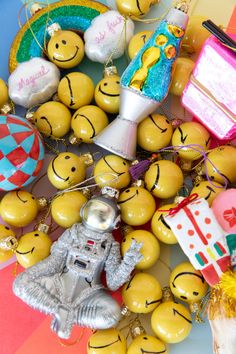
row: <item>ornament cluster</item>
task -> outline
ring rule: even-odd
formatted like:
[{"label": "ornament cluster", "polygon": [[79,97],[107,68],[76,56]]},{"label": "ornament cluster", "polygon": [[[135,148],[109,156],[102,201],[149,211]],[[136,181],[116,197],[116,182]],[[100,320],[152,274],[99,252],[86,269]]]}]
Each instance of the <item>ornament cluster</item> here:
[{"label": "ornament cluster", "polygon": [[[182,342],[191,333],[193,321],[201,323],[206,306],[214,341],[214,353],[225,354],[235,339],[223,342],[215,328],[219,321],[226,322],[232,332],[235,328],[236,250],[236,148],[233,142],[236,130],[234,106],[226,93],[230,90],[236,93],[235,80],[230,81],[228,75],[221,83],[216,71],[228,67],[233,79],[236,74],[235,54],[230,46],[225,47],[222,43],[223,34],[202,16],[187,17],[189,1],[178,0],[153,31],[147,30],[134,34],[136,20],[145,21],[144,17],[158,1],[116,0],[117,10],[111,10],[102,4],[93,1],[66,0],[49,5],[35,4],[31,7],[32,16],[17,34],[10,53],[10,73],[8,85],[0,78],[0,188],[2,195],[0,206],[0,262],[4,263],[14,257],[24,269],[14,280],[12,292],[30,306],[52,317],[51,329],[62,339],[69,340],[74,325],[96,330],[88,340],[87,354],[108,354],[169,353],[169,345]],[[180,252],[189,258],[172,269],[163,260],[164,250],[178,244]],[[82,72],[81,65],[86,60],[100,63],[100,82],[95,82],[91,76]],[[178,106],[184,105],[194,119],[180,119],[164,101],[166,97],[170,105],[174,95]],[[131,62],[118,71],[112,61],[127,54]],[[169,274],[162,282],[156,270],[162,263]],[[151,333],[142,322],[144,314],[150,314]],[[16,116],[18,105],[25,108],[25,117]],[[118,303],[107,290],[115,292],[123,299]],[[60,235],[56,240],[51,236],[58,228]],[[101,281],[102,270],[105,274],[106,282]],[[50,22],[46,18],[50,10]],[[209,30],[219,39],[211,36]]]}]

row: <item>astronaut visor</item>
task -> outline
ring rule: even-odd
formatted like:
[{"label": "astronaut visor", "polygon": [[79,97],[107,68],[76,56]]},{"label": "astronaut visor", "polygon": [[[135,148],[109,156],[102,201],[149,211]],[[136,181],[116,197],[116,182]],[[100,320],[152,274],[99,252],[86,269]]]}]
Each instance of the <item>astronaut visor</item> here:
[{"label": "astronaut visor", "polygon": [[93,228],[99,231],[104,231],[109,229],[113,226],[116,215],[115,214],[115,210],[108,204],[98,200],[90,200],[86,205],[83,210],[83,214],[82,217],[85,223]]}]

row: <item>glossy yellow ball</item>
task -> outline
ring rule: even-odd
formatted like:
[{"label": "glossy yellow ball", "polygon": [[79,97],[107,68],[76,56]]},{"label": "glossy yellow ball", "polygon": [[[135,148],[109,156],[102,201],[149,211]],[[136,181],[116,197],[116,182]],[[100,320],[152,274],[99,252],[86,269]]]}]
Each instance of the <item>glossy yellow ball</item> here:
[{"label": "glossy yellow ball", "polygon": [[209,204],[209,206],[211,206],[213,201],[219,193],[220,193],[225,189],[221,184],[214,181],[214,185],[212,184],[208,181],[202,181],[194,187],[191,192],[191,194],[197,193],[200,198],[204,198]]},{"label": "glossy yellow ball", "polygon": [[106,155],[101,158],[97,163],[94,169],[93,175],[95,176],[95,182],[101,187],[105,186],[109,186],[114,188],[119,189],[127,187],[130,183],[131,179],[129,171],[130,163],[124,159],[118,156],[114,155]]},{"label": "glossy yellow ball", "polygon": [[199,54],[206,39],[210,36],[210,32],[205,29],[202,25],[202,22],[208,19],[208,18],[202,16],[198,16],[194,15],[196,16],[190,16],[188,24],[183,40],[182,44],[182,48],[188,53],[190,54],[195,53]]},{"label": "glossy yellow ball", "polygon": [[172,272],[170,276],[170,286],[171,290],[175,297],[186,302],[190,304],[196,302],[200,300],[207,294],[208,286],[203,276],[200,271],[196,270],[191,263],[187,262],[183,262],[175,267]]},{"label": "glossy yellow ball", "polygon": [[142,31],[135,34],[131,39],[128,46],[128,54],[131,60],[135,57],[152,35],[154,31],[150,31],[146,30],[147,31]]},{"label": "glossy yellow ball", "polygon": [[191,330],[192,326],[192,322],[190,312],[181,304],[175,303],[172,301],[167,301],[158,306],[153,313],[151,319],[151,325],[154,332],[158,338],[167,343],[178,343],[184,340],[189,334]]},{"label": "glossy yellow ball", "polygon": [[55,31],[53,35],[50,39],[47,46],[47,53],[49,60],[60,68],[67,69],[72,68],[78,65],[82,60],[84,56],[84,44],[80,36],[74,32],[70,31],[66,31],[58,30],[60,31]]},{"label": "glossy yellow ball", "polygon": [[8,88],[5,82],[0,78],[0,108],[5,104],[8,102],[9,98],[8,92]]},{"label": "glossy yellow ball", "polygon": [[136,337],[129,346],[127,352],[127,354],[148,354],[148,353],[152,354],[156,354],[160,353],[164,354],[168,354],[168,350],[166,345],[161,341],[153,336],[147,335],[148,334],[143,334]]},{"label": "glossy yellow ball", "polygon": [[9,192],[2,198],[0,206],[0,213],[3,220],[9,224],[16,227],[23,227],[29,224],[34,220],[37,215],[38,211],[38,203],[36,198],[32,194],[28,192],[23,190],[13,191]]},{"label": "glossy yellow ball", "polygon": [[132,18],[132,16],[137,17],[141,17],[147,14],[150,10],[151,6],[158,3],[158,0],[116,0],[116,5],[119,12],[124,15],[128,16]]},{"label": "glossy yellow ball", "polygon": [[122,192],[119,197],[118,201],[121,211],[121,217],[124,222],[129,225],[136,226],[142,225],[148,222],[151,218],[155,211],[156,206],[155,201],[153,197],[150,192],[141,187],[130,187]]},{"label": "glossy yellow ball", "polygon": [[68,108],[73,109],[77,109],[83,106],[90,104],[93,98],[94,94],[94,83],[88,75],[78,72],[73,72],[66,75],[60,82],[58,88],[58,96],[62,103],[64,103]]},{"label": "glossy yellow ball", "polygon": [[117,75],[111,75],[113,76],[108,76],[99,81],[95,89],[95,100],[97,105],[103,110],[108,113],[112,114],[116,114],[119,112],[120,98],[120,77]]},{"label": "glossy yellow ball", "polygon": [[59,154],[54,158],[53,158],[49,164],[47,171],[48,178],[52,185],[58,189],[65,189],[83,181],[86,175],[86,167],[83,156],[80,157],[73,153],[69,152],[64,152]]},{"label": "glossy yellow ball", "polygon": [[[15,233],[7,226],[2,224],[0,224],[0,241],[5,238],[11,236],[15,237]],[[11,258],[14,256],[13,250],[5,250],[0,247],[0,263],[5,262]]]},{"label": "glossy yellow ball", "polygon": [[177,96],[181,96],[183,92],[183,91],[187,84],[189,80],[191,74],[194,68],[195,64],[190,58],[180,57],[176,59],[176,63],[174,74],[172,80],[170,88],[170,93]]},{"label": "glossy yellow ball", "polygon": [[206,164],[206,170],[209,176],[212,180],[222,184],[223,185],[226,183],[231,184],[236,183],[236,147],[232,146],[228,146],[224,146],[218,147],[214,149],[208,154],[208,159],[212,162],[210,163],[207,159]]},{"label": "glossy yellow ball", "polygon": [[141,122],[138,127],[138,145],[147,151],[154,152],[166,146],[170,143],[173,132],[172,126],[169,121],[165,116],[157,114],[150,115]]},{"label": "glossy yellow ball", "polygon": [[92,335],[89,339],[87,347],[87,353],[90,354],[126,354],[126,341],[122,333],[118,330],[114,328],[110,328],[112,329],[100,330],[99,330],[92,334]]},{"label": "glossy yellow ball", "polygon": [[130,281],[125,284],[122,289],[122,298],[124,303],[128,308],[131,312],[138,313],[150,313],[160,304],[162,296],[162,290],[160,285],[157,279],[153,276],[147,273],[141,272],[143,273],[138,273],[131,277]]},{"label": "glossy yellow ball", "polygon": [[53,219],[58,225],[64,228],[68,228],[72,226],[72,225],[76,223],[81,222],[80,211],[80,210],[83,205],[87,200],[87,199],[81,192],[77,191],[71,191],[73,192],[68,192],[60,195],[53,200],[51,204],[51,211]]},{"label": "glossy yellow ball", "polygon": [[144,177],[145,184],[147,189],[155,196],[162,199],[166,199],[175,196],[182,185],[184,179],[182,171],[178,165],[168,160],[161,160],[151,164]]},{"label": "glossy yellow ball", "polygon": [[[151,228],[154,235],[162,242],[166,244],[174,244],[178,243],[178,242],[175,236],[170,227],[167,223],[164,218],[169,212],[170,209],[176,207],[176,204],[165,204],[167,205],[162,205],[155,213],[152,218],[151,223]],[[162,210],[166,210],[167,211],[162,211]]]},{"label": "glossy yellow ball", "polygon": [[101,132],[109,123],[108,117],[104,111],[100,108],[96,106],[92,105],[88,105],[78,109],[74,114],[71,121],[71,129],[73,130],[74,134],[80,141],[85,143],[89,143],[89,144],[93,142],[93,138]]},{"label": "glossy yellow ball", "polygon": [[159,243],[156,238],[151,232],[144,230],[135,230],[124,237],[121,244],[121,248],[122,256],[124,256],[127,251],[128,251],[133,240],[137,240],[137,243],[142,243],[142,247],[140,251],[141,255],[142,253],[143,258],[136,266],[136,268],[140,270],[144,270],[149,268],[153,266],[157,261],[160,255],[160,247]]},{"label": "glossy yellow ball", "polygon": [[40,231],[36,230],[25,234],[19,239],[19,243],[16,252],[17,261],[18,261],[20,265],[26,268],[30,267],[49,256],[52,242],[48,235]]},{"label": "glossy yellow ball", "polygon": [[[195,122],[185,122],[178,127],[174,132],[172,139],[172,144],[178,152],[179,156],[183,159],[189,161],[193,161],[198,159],[202,157],[202,149],[206,151],[209,147],[211,138],[209,133],[206,128],[199,123]],[[200,146],[196,146],[192,147],[188,145],[195,144]]]},{"label": "glossy yellow ball", "polygon": [[50,102],[45,103],[38,108],[33,117],[34,123],[40,132],[47,137],[61,138],[68,133],[70,129],[71,119],[71,114],[68,108],[63,104],[59,102],[50,101]]}]

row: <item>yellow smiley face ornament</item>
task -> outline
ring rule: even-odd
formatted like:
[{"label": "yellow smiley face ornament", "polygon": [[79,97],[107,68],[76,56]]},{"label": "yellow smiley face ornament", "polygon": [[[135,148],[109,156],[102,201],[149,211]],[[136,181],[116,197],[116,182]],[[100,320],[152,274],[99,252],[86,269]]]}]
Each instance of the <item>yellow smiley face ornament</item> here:
[{"label": "yellow smiley face ornament", "polygon": [[81,142],[90,144],[93,142],[93,138],[103,130],[109,123],[108,117],[104,111],[100,108],[96,106],[92,105],[88,105],[80,108],[75,112],[72,118],[71,124],[71,128],[73,131],[76,138]]},{"label": "yellow smiley face ornament", "polygon": [[53,32],[52,36],[49,41],[47,47],[47,53],[49,60],[59,67],[59,68],[66,69],[72,68],[78,65],[82,60],[84,56],[84,44],[81,38],[75,32],[58,30]]},{"label": "yellow smiley face ornament", "polygon": [[124,285],[122,289],[122,295],[123,301],[130,311],[136,313],[149,313],[153,311],[160,303],[162,298],[162,290],[160,284],[156,278],[152,275],[142,272],[144,273],[138,273],[132,276],[129,282]]},{"label": "yellow smiley face ornament", "polygon": [[94,94],[94,85],[92,79],[88,75],[78,72],[73,72],[64,76],[64,77],[60,82],[58,88],[58,96],[61,102],[66,105],[70,109],[77,109],[83,106],[90,104],[93,98]]},{"label": "yellow smiley face ornament", "polygon": [[39,210],[39,206],[36,198],[30,193],[26,191],[22,190],[14,191],[9,192],[2,198],[0,206],[0,213],[3,220],[9,224],[16,227],[23,227],[28,225],[34,220],[37,215]]},{"label": "yellow smiley face ornament", "polygon": [[49,256],[52,242],[48,235],[38,230],[36,230],[23,235],[19,240],[18,246],[16,250],[16,254],[17,260],[25,269],[32,266],[38,262]]},{"label": "yellow smiley face ornament", "polygon": [[161,304],[156,308],[152,314],[151,321],[151,325],[154,332],[159,339],[166,343],[178,343],[184,340],[189,334],[191,330],[192,326],[192,322],[190,312],[181,304],[176,303],[172,301],[168,301]]},{"label": "yellow smiley face ornament", "polygon": [[212,184],[210,181],[201,181],[201,182],[195,185],[191,192],[191,194],[198,194],[199,198],[203,198],[208,202],[209,206],[211,206],[213,201],[219,193],[226,189],[221,185],[221,184],[214,181]]},{"label": "yellow smiley face ornament", "polygon": [[131,232],[124,237],[121,244],[121,249],[122,255],[123,257],[130,247],[131,244],[134,239],[137,243],[141,243],[142,245],[140,252],[143,257],[143,259],[136,265],[136,269],[143,270],[147,269],[153,266],[157,261],[160,255],[160,247],[159,243],[156,238],[151,232],[144,230],[136,230],[132,232]]},{"label": "yellow smiley face ornament", "polygon": [[181,159],[189,161],[193,161],[201,158],[202,154],[202,150],[205,151],[209,148],[211,138],[209,133],[205,127],[199,123],[195,122],[185,122],[176,128],[172,137],[172,144],[174,148],[178,153]]},{"label": "yellow smiley face ornament", "polygon": [[151,228],[154,235],[162,242],[166,244],[174,244],[178,243],[178,242],[175,236],[170,227],[167,223],[164,218],[169,212],[170,209],[175,207],[178,205],[176,204],[165,204],[167,205],[162,205],[154,214],[151,221]]},{"label": "yellow smiley face ornament", "polygon": [[126,341],[122,333],[118,330],[114,328],[110,328],[112,329],[99,330],[92,334],[92,335],[89,339],[87,347],[87,353],[90,354],[126,354]]},{"label": "yellow smiley face ornament", "polygon": [[68,108],[63,104],[59,102],[50,101],[41,105],[38,109],[34,114],[33,119],[35,125],[40,132],[47,137],[57,138],[61,138],[69,132],[71,123],[71,114]]},{"label": "yellow smiley face ornament", "polygon": [[8,92],[8,88],[5,82],[0,77],[0,109],[8,102],[9,98]]},{"label": "yellow smiley face ornament", "polygon": [[157,114],[150,115],[141,122],[138,127],[138,145],[147,151],[154,152],[166,146],[170,143],[173,132],[172,126],[169,120],[165,116]]},{"label": "yellow smiley face ornament", "polygon": [[184,180],[183,173],[178,165],[171,161],[167,160],[161,160],[151,164],[149,168],[145,174],[144,179],[146,187],[154,196],[162,199],[166,199],[175,196],[182,185]]},{"label": "yellow smiley face ornament", "polygon": [[97,105],[103,110],[108,113],[113,114],[118,114],[119,110],[120,100],[120,78],[115,67],[109,67],[105,70],[104,74],[104,78],[100,81],[98,83],[95,89],[95,100]]},{"label": "yellow smiley face ornament", "polygon": [[121,217],[124,222],[129,225],[133,226],[137,226],[142,225],[148,222],[151,218],[155,211],[156,206],[155,201],[151,193],[142,187],[130,187],[123,191],[120,195],[118,200],[118,204],[121,210]]},{"label": "yellow smiley face ornament", "polygon": [[159,0],[116,0],[116,5],[119,12],[124,15],[131,17],[141,17],[145,15],[149,12],[151,7],[159,2]]},{"label": "yellow smiley face ornament", "polygon": [[124,159],[118,156],[114,155],[106,155],[101,158],[96,164],[93,175],[95,176],[95,181],[100,187],[107,186],[118,189],[124,188],[128,186],[131,180],[131,177],[129,171],[130,163]]},{"label": "yellow smiley face ornament", "polygon": [[145,334],[143,334],[136,337],[129,346],[127,352],[127,354],[168,354],[167,346],[161,341],[153,336],[152,336]]},{"label": "yellow smiley face ornament", "polygon": [[175,297],[186,302],[190,304],[197,302],[203,298],[207,294],[208,286],[205,280],[200,271],[196,270],[191,263],[187,262],[183,262],[175,267],[172,272],[170,276],[170,288]]},{"label": "yellow smiley face ornament", "polygon": [[59,154],[54,158],[53,158],[49,164],[47,171],[48,178],[52,185],[58,189],[62,190],[81,182],[85,179],[86,173],[86,167],[93,163],[92,158],[90,154],[87,154],[79,156],[73,153],[69,152],[64,152]]}]

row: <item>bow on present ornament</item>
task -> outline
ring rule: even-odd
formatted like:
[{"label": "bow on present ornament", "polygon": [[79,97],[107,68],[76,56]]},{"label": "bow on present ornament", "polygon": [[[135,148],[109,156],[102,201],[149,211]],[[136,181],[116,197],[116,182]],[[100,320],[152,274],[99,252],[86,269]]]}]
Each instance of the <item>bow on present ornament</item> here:
[{"label": "bow on present ornament", "polygon": [[218,283],[222,274],[226,271],[230,263],[230,256],[226,240],[226,234],[222,229],[216,219],[215,215],[205,199],[199,198],[197,194],[193,194],[180,202],[178,206],[170,210],[168,215],[164,217],[166,222],[171,228],[184,252],[188,257],[195,268],[201,271],[208,284],[212,286]]}]

